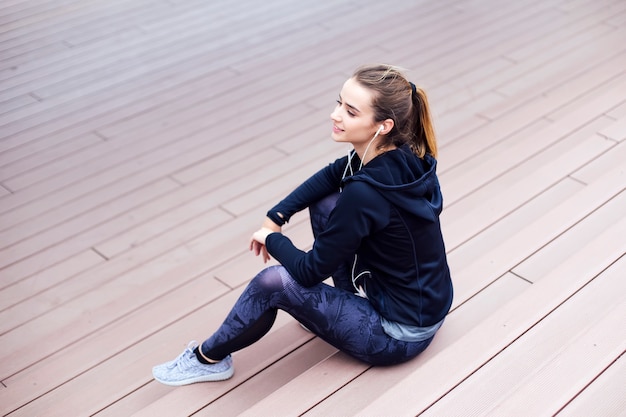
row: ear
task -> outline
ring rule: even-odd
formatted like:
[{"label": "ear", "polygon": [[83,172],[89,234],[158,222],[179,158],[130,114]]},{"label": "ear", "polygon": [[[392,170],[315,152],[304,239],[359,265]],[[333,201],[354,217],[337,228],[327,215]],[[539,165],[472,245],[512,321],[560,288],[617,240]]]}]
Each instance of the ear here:
[{"label": "ear", "polygon": [[391,119],[387,119],[377,125],[379,126],[383,126],[383,128],[380,133],[382,135],[386,135],[393,129],[394,125],[395,125],[393,120]]}]

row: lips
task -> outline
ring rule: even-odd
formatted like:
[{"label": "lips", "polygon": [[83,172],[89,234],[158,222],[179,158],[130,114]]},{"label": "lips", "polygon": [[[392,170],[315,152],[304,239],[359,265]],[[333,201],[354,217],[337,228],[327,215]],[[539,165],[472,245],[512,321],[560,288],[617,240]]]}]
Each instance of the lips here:
[{"label": "lips", "polygon": [[334,124],[332,129],[334,133],[344,132],[343,131],[343,130],[339,128],[335,125]]}]

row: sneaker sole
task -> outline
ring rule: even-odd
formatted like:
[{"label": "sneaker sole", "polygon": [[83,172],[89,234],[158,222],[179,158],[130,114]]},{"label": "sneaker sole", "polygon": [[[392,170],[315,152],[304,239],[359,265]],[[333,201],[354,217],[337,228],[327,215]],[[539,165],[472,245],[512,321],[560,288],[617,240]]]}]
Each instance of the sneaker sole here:
[{"label": "sneaker sole", "polygon": [[234,367],[231,366],[228,370],[222,372],[209,375],[192,378],[187,379],[179,381],[165,381],[153,376],[155,380],[165,385],[172,386],[182,386],[191,384],[195,383],[206,382],[213,382],[226,380],[232,377],[234,373]]}]

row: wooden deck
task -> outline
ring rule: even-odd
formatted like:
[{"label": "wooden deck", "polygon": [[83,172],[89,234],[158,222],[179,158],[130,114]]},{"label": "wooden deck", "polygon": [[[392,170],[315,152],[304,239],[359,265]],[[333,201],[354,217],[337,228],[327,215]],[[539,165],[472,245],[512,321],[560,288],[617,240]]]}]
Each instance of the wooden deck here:
[{"label": "wooden deck", "polygon": [[[192,0],[3,0],[0,4],[0,409],[5,416],[299,416],[626,416],[626,38],[626,2],[622,0],[385,0],[258,1]],[[248,237],[260,224],[267,208],[320,167],[348,151],[330,139],[329,116],[342,83],[358,64],[387,61],[407,68],[411,79],[429,92],[440,143],[439,173],[446,203],[442,220],[455,288],[454,308],[429,350],[412,362],[392,368],[371,368],[353,360],[301,329],[293,319],[281,313],[273,330],[256,345],[234,354],[236,373],[232,380],[171,389],[152,380],[151,366],[177,356],[190,340],[203,340],[217,327],[249,279],[264,265],[247,251]],[[285,232],[304,248],[312,242],[305,213],[295,217]]]}]

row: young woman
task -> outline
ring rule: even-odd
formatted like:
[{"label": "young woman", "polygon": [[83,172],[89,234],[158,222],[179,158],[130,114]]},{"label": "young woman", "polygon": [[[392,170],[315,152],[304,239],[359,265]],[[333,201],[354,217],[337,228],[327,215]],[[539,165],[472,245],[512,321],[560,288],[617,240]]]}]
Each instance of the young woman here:
[{"label": "young woman", "polygon": [[[404,362],[416,356],[427,347],[442,324],[452,302],[452,285],[439,220],[443,202],[436,173],[436,143],[428,103],[424,91],[408,81],[397,68],[385,64],[361,67],[343,85],[336,108],[331,115],[333,140],[351,144],[354,149],[346,156],[335,161],[312,176],[269,211],[262,227],[251,236],[250,249],[266,262],[272,255],[281,264],[264,269],[250,282],[218,330],[199,346],[192,344],[176,359],[153,368],[154,378],[162,383],[175,386],[230,378],[233,373],[231,353],[255,343],[271,329],[279,309],[286,311],[308,329],[327,342],[358,359],[373,365],[389,365]],[[309,208],[315,242],[309,252],[298,250],[280,229],[296,212]],[[322,282],[332,275],[333,287]]]}]

